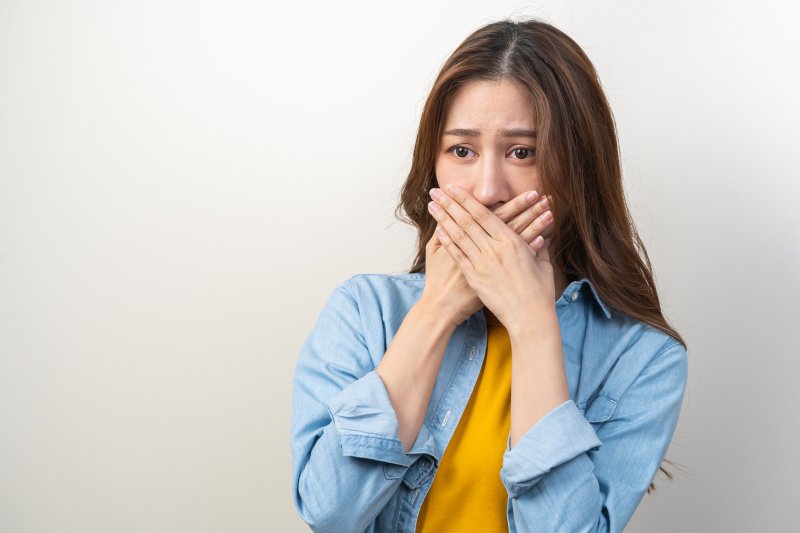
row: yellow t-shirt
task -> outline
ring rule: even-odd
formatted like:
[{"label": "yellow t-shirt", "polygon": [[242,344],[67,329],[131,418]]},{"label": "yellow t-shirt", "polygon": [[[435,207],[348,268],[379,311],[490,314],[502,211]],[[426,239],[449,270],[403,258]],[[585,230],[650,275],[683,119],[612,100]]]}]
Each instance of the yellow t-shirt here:
[{"label": "yellow t-shirt", "polygon": [[417,533],[477,532],[486,533],[508,531],[506,511],[507,493],[499,475],[510,429],[511,351],[510,340],[506,329],[490,316],[487,325],[488,333],[486,355],[470,399],[441,460],[432,485],[422,505],[416,527]]}]

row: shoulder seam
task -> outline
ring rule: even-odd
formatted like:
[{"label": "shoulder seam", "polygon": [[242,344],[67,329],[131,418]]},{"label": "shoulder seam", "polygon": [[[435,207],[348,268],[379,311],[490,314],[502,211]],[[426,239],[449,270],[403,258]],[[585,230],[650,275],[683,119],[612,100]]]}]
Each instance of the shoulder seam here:
[{"label": "shoulder seam", "polygon": [[682,344],[671,336],[668,337],[668,338],[651,361],[648,365],[660,357],[665,353],[671,349],[676,346],[682,346]]},{"label": "shoulder seam", "polygon": [[676,347],[683,347],[683,345],[673,337],[669,336],[668,340],[665,343],[659,350],[644,367],[640,373],[644,373],[647,369],[656,364],[662,356]]},{"label": "shoulder seam", "polygon": [[[361,304],[357,287],[353,286],[352,280],[361,274],[357,274],[345,280],[343,284],[344,288],[352,299],[356,309],[358,324],[358,333],[361,338],[362,344],[367,347],[366,339],[364,331],[364,325],[361,310]],[[377,367],[373,364],[373,370]]]},{"label": "shoulder seam", "polygon": [[357,276],[357,275],[347,278],[341,285],[346,291],[353,300],[356,305],[356,307],[359,312],[359,319],[360,317],[360,304],[357,293],[352,284],[351,280]]}]

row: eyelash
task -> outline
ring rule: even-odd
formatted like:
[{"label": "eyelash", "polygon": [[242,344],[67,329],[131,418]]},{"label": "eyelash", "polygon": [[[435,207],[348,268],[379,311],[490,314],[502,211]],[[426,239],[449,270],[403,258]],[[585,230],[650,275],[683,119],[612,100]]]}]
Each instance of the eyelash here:
[{"label": "eyelash", "polygon": [[[517,150],[525,150],[530,154],[524,158],[514,158],[522,161],[530,159],[536,155],[536,150],[531,148],[523,147],[518,147],[511,150],[514,152]],[[447,153],[452,153],[455,155],[454,149],[458,148],[463,148],[470,151],[474,151],[462,145],[455,145],[446,150]],[[464,157],[455,156],[456,158],[461,159],[467,159]]]}]

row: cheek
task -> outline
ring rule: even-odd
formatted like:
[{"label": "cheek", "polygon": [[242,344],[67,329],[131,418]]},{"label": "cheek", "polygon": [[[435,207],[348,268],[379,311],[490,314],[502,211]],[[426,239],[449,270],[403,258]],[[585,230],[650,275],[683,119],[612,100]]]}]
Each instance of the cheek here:
[{"label": "cheek", "polygon": [[526,187],[530,189],[535,189],[541,193],[541,181],[539,178],[538,170],[534,168],[532,169],[522,169],[516,176],[518,183],[522,183]]},{"label": "cheek", "polygon": [[520,176],[515,181],[515,190],[519,190],[521,192],[529,190],[536,190],[540,196],[546,193],[543,188],[537,173],[532,175],[530,172]]},{"label": "cheek", "polygon": [[514,176],[514,183],[515,189],[519,189],[519,191],[528,191],[532,189],[541,195],[547,193],[543,189],[542,182],[539,178],[539,173],[535,170],[527,169]]},{"label": "cheek", "polygon": [[443,162],[441,158],[437,158],[435,165],[435,174],[440,187],[440,188],[445,186],[453,180],[453,172],[451,167],[444,162]]}]

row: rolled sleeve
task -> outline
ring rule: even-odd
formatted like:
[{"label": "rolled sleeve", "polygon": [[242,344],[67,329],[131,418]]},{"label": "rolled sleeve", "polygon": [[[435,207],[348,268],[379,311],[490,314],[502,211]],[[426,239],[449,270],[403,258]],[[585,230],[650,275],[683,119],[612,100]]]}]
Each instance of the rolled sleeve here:
[{"label": "rolled sleeve", "polygon": [[414,444],[406,453],[398,436],[399,423],[386,389],[379,375],[373,370],[343,389],[330,400],[328,409],[340,439],[343,455],[370,459],[408,467],[423,453],[434,455],[434,440],[426,425],[422,425]]},{"label": "rolled sleeve", "polygon": [[646,366],[633,377],[627,390],[614,400],[613,410],[609,409],[610,403],[600,405],[601,410],[608,409],[607,416],[597,422],[596,429],[580,412],[572,400],[563,403],[542,417],[520,440],[514,448],[506,451],[500,475],[508,493],[507,514],[510,533],[555,532],[619,533],[624,529],[658,470],[668,448],[677,425],[688,376],[688,361],[685,348],[674,341],[667,341]]},{"label": "rolled sleeve", "polygon": [[602,444],[593,428],[580,411],[573,400],[569,399],[547,413],[523,435],[514,447],[510,448],[510,435],[507,443],[507,447],[503,457],[503,465],[500,472],[500,476],[510,499],[514,499],[537,483],[554,468],[589,450],[597,450]]},{"label": "rolled sleeve", "polygon": [[315,533],[336,533],[344,531],[366,531],[395,493],[409,467],[433,441],[424,424],[413,449],[406,454],[397,436],[398,423],[386,390],[375,369],[369,347],[363,333],[359,304],[347,280],[333,291],[301,349],[296,368],[293,386],[291,435],[292,475],[295,505],[301,517]]}]

